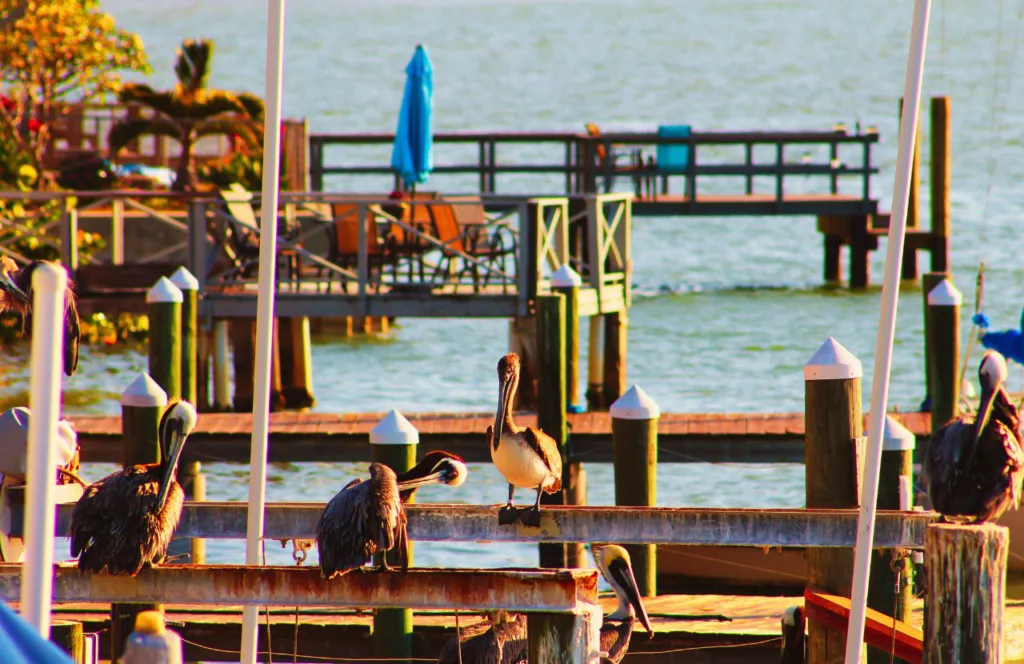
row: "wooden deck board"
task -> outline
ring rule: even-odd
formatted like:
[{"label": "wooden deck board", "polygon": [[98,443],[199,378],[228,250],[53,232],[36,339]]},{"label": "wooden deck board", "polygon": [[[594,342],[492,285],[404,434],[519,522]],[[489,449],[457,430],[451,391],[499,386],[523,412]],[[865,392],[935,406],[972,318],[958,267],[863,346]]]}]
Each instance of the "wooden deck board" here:
[{"label": "wooden deck board", "polygon": [[[660,458],[664,462],[710,461],[803,462],[804,415],[797,413],[761,414],[663,413],[659,421],[659,446],[667,452]],[[384,417],[384,413],[322,413],[281,412],[270,414],[271,461],[368,461],[370,448],[365,445],[370,430]],[[420,432],[422,450],[447,449],[471,461],[490,461],[482,436],[494,417],[489,413],[409,413],[405,415]],[[202,413],[184,453],[187,459],[203,461],[216,460],[247,463],[251,436],[251,413]],[[78,433],[85,461],[118,461],[120,457],[120,416],[75,415],[69,417]],[[610,461],[611,419],[608,413],[568,414],[572,428],[574,457],[583,461]],[[929,413],[895,413],[895,417],[923,440],[930,434]],[[516,416],[520,426],[536,426],[536,416],[529,412]]]}]

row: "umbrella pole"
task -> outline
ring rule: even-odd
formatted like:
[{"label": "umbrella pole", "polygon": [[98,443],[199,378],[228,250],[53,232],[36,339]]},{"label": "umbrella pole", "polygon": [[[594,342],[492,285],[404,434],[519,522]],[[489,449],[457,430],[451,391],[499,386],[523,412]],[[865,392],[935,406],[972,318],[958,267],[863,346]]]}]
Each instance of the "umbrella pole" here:
[{"label": "umbrella pole", "polygon": [[857,664],[860,660],[865,626],[867,598],[882,447],[882,438],[886,412],[901,267],[905,236],[910,180],[913,175],[911,158],[916,140],[931,0],[915,0],[904,92],[905,103],[902,110],[893,198],[876,346],[869,419],[868,448],[861,494],[852,585],[851,611],[848,625],[845,658],[846,664]]},{"label": "umbrella pole", "polygon": [[[285,0],[268,0],[266,80],[266,98],[259,259],[259,279],[257,309],[257,327],[250,474],[246,547],[246,566],[261,565],[261,546],[264,529],[264,513],[266,497],[266,475],[269,415],[272,330],[274,307],[274,286],[276,279],[277,216],[279,194],[280,139]],[[258,606],[244,606],[240,664],[256,664],[258,640]]]}]

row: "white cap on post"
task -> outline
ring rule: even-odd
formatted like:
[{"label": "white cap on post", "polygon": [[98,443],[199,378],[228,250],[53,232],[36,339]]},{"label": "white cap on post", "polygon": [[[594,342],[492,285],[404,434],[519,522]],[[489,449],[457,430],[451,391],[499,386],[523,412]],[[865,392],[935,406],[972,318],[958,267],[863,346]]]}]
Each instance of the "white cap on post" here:
[{"label": "white cap on post", "polygon": [[165,277],[161,277],[149,291],[146,298],[146,303],[183,303],[183,293],[172,281]]},{"label": "white cap on post", "polygon": [[580,276],[571,266],[566,263],[561,266],[551,277],[551,286],[554,288],[569,288],[581,286],[583,282]]},{"label": "white cap on post", "polygon": [[171,283],[182,291],[196,291],[199,287],[198,279],[185,267],[181,266],[170,278]]},{"label": "white cap on post", "polygon": [[860,360],[833,338],[829,337],[812,356],[803,369],[805,381],[818,380],[842,380],[862,377],[862,366]]},{"label": "white cap on post", "polygon": [[414,445],[419,443],[419,435],[417,430],[401,413],[393,409],[370,431],[370,443],[388,445]]},{"label": "white cap on post", "polygon": [[895,451],[914,450],[916,442],[916,436],[894,418],[890,415],[886,415],[883,431],[883,442],[882,447],[883,451]]},{"label": "white cap on post", "polygon": [[141,373],[126,389],[121,396],[121,405],[132,407],[162,407],[167,405],[167,394],[147,373]]},{"label": "white cap on post", "polygon": [[950,280],[944,279],[928,293],[927,302],[929,306],[961,306],[963,298],[961,293]]},{"label": "white cap on post", "polygon": [[626,420],[648,420],[660,417],[660,410],[655,401],[639,386],[633,385],[618,399],[610,406],[609,411],[612,418]]}]

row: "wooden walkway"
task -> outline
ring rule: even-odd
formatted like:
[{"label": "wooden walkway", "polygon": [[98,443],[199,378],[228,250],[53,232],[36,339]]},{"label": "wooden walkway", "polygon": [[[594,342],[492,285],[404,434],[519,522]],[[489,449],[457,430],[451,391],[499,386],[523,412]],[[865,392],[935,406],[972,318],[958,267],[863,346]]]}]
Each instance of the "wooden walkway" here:
[{"label": "wooden walkway", "polygon": [[[634,635],[626,661],[653,664],[682,662],[751,663],[778,662],[781,615],[786,608],[803,603],[803,598],[720,595],[665,595],[644,600],[655,631],[654,639],[646,639],[641,627]],[[301,656],[372,658],[371,613],[348,610],[303,610],[299,617],[299,652]],[[236,653],[240,639],[241,607],[168,607],[168,624],[186,639],[185,660],[226,661]],[[455,630],[453,613],[419,612],[415,613],[414,657],[434,657]],[[291,661],[295,624],[295,610],[278,606],[271,610],[271,642],[276,661]],[[1024,600],[1008,599],[1005,611],[1006,661],[1021,661],[1024,656]],[[109,607],[100,605],[67,605],[57,608],[55,617],[83,622],[86,633],[107,628]],[[910,624],[920,629],[923,623],[923,602],[916,599]],[[608,593],[599,598],[605,613],[615,610],[615,599]],[[460,614],[462,628],[476,623],[481,619],[475,614]],[[265,647],[265,626],[261,616],[261,648]],[[105,648],[109,639],[100,640]]]},{"label": "wooden walkway", "polygon": [[[803,462],[804,414],[691,414],[663,413],[659,422],[659,462],[745,462],[752,463]],[[337,461],[370,461],[368,433],[383,417],[385,413],[350,413],[346,414],[281,412],[271,414],[269,458],[272,462]],[[445,449],[475,463],[491,461],[484,440],[484,433],[493,420],[493,413],[411,413],[405,415],[419,431],[422,450]],[[186,460],[249,463],[252,415],[248,413],[202,413],[184,453]],[[77,416],[69,417],[79,435],[83,462],[121,462],[120,416]],[[607,412],[570,414],[570,457],[582,461],[611,462],[611,418]],[[893,414],[921,440],[930,434],[930,414],[914,412]],[[520,425],[535,426],[536,415],[524,413],[516,416]]]},{"label": "wooden walkway", "polygon": [[633,204],[633,213],[638,216],[737,215],[763,216],[780,215],[866,215],[878,212],[878,200],[866,199],[862,195],[840,194],[794,194],[786,193],[779,197],[775,194],[766,193],[736,194],[699,194],[693,199],[680,194],[660,194],[656,196],[645,195],[635,198]]}]

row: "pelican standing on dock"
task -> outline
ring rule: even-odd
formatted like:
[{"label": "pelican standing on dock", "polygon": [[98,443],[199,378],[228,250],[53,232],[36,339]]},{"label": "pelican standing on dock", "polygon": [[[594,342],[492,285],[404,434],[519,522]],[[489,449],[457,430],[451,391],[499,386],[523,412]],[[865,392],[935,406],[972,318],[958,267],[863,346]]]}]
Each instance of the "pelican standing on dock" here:
[{"label": "pelican standing on dock", "polygon": [[181,514],[184,497],[183,490],[176,480],[177,465],[186,440],[198,421],[194,405],[182,400],[173,400],[168,405],[159,423],[160,463],[129,466],[98,481],[88,487],[73,509],[70,528],[71,554],[78,557],[78,568],[90,572],[105,572],[112,575],[136,575],[145,566],[153,566],[162,562]]},{"label": "pelican standing on dock", "polygon": [[922,475],[932,507],[945,521],[950,517],[964,517],[978,523],[996,520],[1009,508],[1019,506],[1024,478],[1024,441],[1021,436],[1017,409],[1010,401],[1004,388],[1007,372],[1006,361],[998,352],[988,351],[983,357],[979,370],[981,393],[979,408],[973,419],[962,415],[943,426],[932,438],[923,462]]},{"label": "pelican standing on dock", "polygon": [[[22,335],[26,337],[31,328],[30,322],[32,299],[32,274],[39,265],[47,262],[56,265],[63,270],[63,266],[53,262],[36,260],[21,268],[8,256],[0,256],[0,313],[17,310],[22,316]],[[69,275],[65,292],[64,359],[64,373],[69,377],[75,374],[78,363],[80,332],[80,324],[73,284]]]},{"label": "pelican standing on dock", "polygon": [[[488,426],[486,433],[492,461],[509,484],[508,502],[499,512],[499,525],[511,525],[518,519],[526,526],[538,527],[540,523],[539,506],[542,492],[555,493],[561,490],[562,462],[560,451],[555,440],[541,430],[531,427],[522,428],[517,426],[512,418],[512,402],[519,384],[520,368],[520,358],[516,353],[509,353],[499,360],[497,367],[499,383],[499,396],[494,426]],[[537,490],[534,506],[521,512],[514,506],[513,500],[516,487]]]},{"label": "pelican standing on dock", "polygon": [[[465,463],[457,456],[438,451],[426,454],[421,462],[399,477],[385,464],[371,463],[369,467],[370,480],[354,479],[333,497],[324,509],[317,526],[316,539],[322,576],[328,579],[364,566],[372,555],[397,549],[400,566],[405,570],[408,564],[407,522],[403,502],[419,488],[430,485],[443,484],[458,486],[464,482],[469,472]],[[384,554],[377,571],[391,571]]]},{"label": "pelican standing on dock", "polygon": [[[594,557],[600,571],[615,593],[619,604],[614,611],[605,617],[600,632],[601,662],[618,664],[627,653],[634,624],[638,619],[648,633],[649,638],[653,637],[653,631],[635,580],[628,551],[617,545],[606,545],[600,548],[594,547]],[[465,664],[513,664],[527,661],[527,622],[525,614],[507,614],[498,611],[490,620],[462,631],[461,642],[454,636],[446,643],[437,660],[438,664],[456,664],[461,647],[461,661]]]}]

